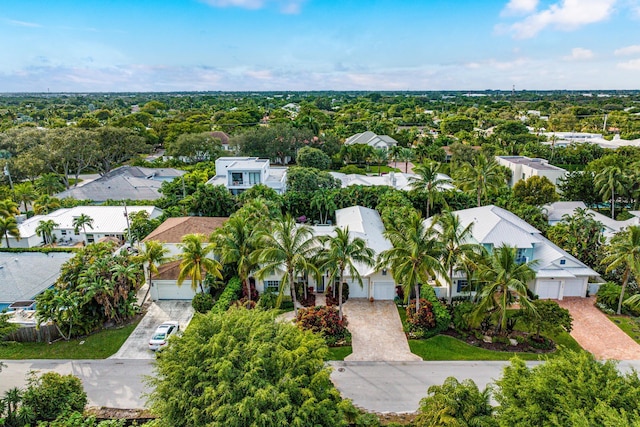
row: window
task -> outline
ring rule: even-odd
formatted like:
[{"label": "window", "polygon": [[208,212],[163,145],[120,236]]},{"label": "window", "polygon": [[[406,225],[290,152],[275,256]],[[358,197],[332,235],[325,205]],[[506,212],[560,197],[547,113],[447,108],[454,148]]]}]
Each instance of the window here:
[{"label": "window", "polygon": [[469,289],[467,289],[468,285],[468,281],[466,280],[457,280],[457,293],[469,291]]},{"label": "window", "polygon": [[561,261],[560,259],[560,265],[564,265],[566,264],[566,260],[562,259]]},{"label": "window", "polygon": [[387,269],[382,269],[382,275],[385,276],[387,275]]},{"label": "window", "polygon": [[232,181],[232,185],[242,185],[243,183],[243,174],[241,173],[232,173],[231,176]]},{"label": "window", "polygon": [[94,235],[92,234],[87,234],[86,236],[88,244],[89,243],[94,243]]},{"label": "window", "polygon": [[527,262],[528,262],[528,260],[526,256],[526,249],[519,248],[518,250],[517,248],[516,258],[516,262],[519,264],[523,264]]},{"label": "window", "polygon": [[280,281],[276,280],[265,280],[264,283],[265,290],[268,289],[273,289],[278,290],[280,285]]},{"label": "window", "polygon": [[63,229],[61,231],[61,235],[64,236],[68,235],[67,234],[67,230]]},{"label": "window", "polygon": [[260,184],[260,172],[249,172],[248,175],[249,180],[249,184],[252,185]]}]

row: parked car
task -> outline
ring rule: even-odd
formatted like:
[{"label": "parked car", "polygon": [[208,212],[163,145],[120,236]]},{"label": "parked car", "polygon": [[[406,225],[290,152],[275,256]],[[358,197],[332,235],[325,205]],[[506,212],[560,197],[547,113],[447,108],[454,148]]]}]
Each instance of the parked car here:
[{"label": "parked car", "polygon": [[155,351],[165,346],[170,335],[179,331],[180,330],[179,323],[175,321],[169,321],[163,323],[157,327],[149,342],[149,349]]}]

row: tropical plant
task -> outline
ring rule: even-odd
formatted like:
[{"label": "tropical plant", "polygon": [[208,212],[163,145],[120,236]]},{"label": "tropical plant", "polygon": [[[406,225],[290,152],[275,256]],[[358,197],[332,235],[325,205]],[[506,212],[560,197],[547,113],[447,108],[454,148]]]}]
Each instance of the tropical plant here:
[{"label": "tropical plant", "polygon": [[378,174],[380,177],[381,173],[381,169],[382,165],[386,165],[389,158],[389,154],[386,148],[377,148],[373,150],[371,157],[373,162],[378,165]]},{"label": "tropical plant", "polygon": [[284,288],[289,287],[294,305],[294,311],[297,316],[297,297],[295,287],[296,273],[304,273],[311,272],[317,274],[317,270],[312,261],[316,247],[312,228],[306,225],[297,225],[295,221],[289,214],[272,222],[269,228],[260,231],[259,236],[258,250],[256,253],[257,261],[261,266],[257,273],[258,278],[263,278],[278,271],[283,271],[279,286],[279,292],[277,306],[281,304]]},{"label": "tropical plant", "polygon": [[161,243],[155,240],[144,241],[144,246],[137,256],[136,260],[146,266],[148,288],[144,298],[143,297],[142,303],[146,300],[148,294],[152,286],[152,275],[158,273],[157,267],[170,259],[167,256],[170,250]]},{"label": "tropical plant", "polygon": [[65,190],[65,186],[60,175],[52,173],[48,173],[40,176],[36,181],[35,187],[39,191],[46,195],[50,196],[54,194]]},{"label": "tropical plant", "polygon": [[[426,225],[419,213],[413,212],[411,216],[397,228],[393,228],[385,231],[385,235],[390,241],[393,247],[380,253],[378,257],[377,269],[391,268],[395,283],[401,283],[404,290],[405,302],[408,302],[411,294],[412,287],[415,288],[415,294],[417,298],[420,294],[419,288],[421,284],[426,285],[431,278],[437,280],[437,275],[445,276],[446,272],[440,260],[443,248],[442,244],[437,238],[437,233],[435,229]],[[415,310],[420,310],[418,298]]]},{"label": "tropical plant", "polygon": [[83,213],[78,216],[73,218],[72,224],[74,228],[74,233],[78,234],[81,228],[85,237],[85,241],[87,241],[86,232],[86,226],[93,230],[93,226],[94,220],[88,215]]},{"label": "tropical plant", "polygon": [[337,190],[331,189],[322,189],[314,192],[310,202],[310,207],[316,209],[319,213],[319,220],[321,224],[327,224],[329,219],[334,213],[337,207],[335,200],[337,194]]},{"label": "tropical plant", "polygon": [[28,204],[34,201],[36,197],[36,192],[32,183],[27,181],[27,182],[18,183],[14,185],[14,189],[13,191],[14,199],[18,204],[22,203],[24,208],[24,212],[28,212]]},{"label": "tropical plant", "polygon": [[0,216],[5,218],[14,216],[20,214],[17,204],[13,200],[9,199],[0,200]]},{"label": "tropical plant", "polygon": [[562,221],[554,225],[547,230],[547,237],[554,243],[589,266],[594,266],[599,264],[602,257],[602,251],[605,241],[602,234],[603,224],[594,219],[594,213],[582,208],[577,208],[571,216],[565,214]]},{"label": "tropical plant", "polygon": [[[319,270],[329,272],[329,282],[332,283],[337,279],[339,280],[338,291],[339,296],[343,294],[343,284],[345,280],[345,270],[349,274],[351,281],[363,286],[362,277],[356,265],[357,264],[369,267],[373,266],[375,262],[374,258],[375,254],[373,250],[367,246],[367,242],[363,238],[351,236],[348,227],[344,228],[334,227],[335,236],[320,236],[318,239],[324,247],[318,255],[318,260]],[[339,297],[339,318],[342,319],[343,315],[342,298]]]},{"label": "tropical plant", "polygon": [[430,212],[433,207],[434,202],[441,202],[445,201],[442,192],[441,186],[449,181],[440,177],[440,170],[441,164],[433,161],[428,161],[415,167],[413,172],[417,175],[409,178],[409,181],[412,189],[425,193],[427,197],[426,212],[426,217],[430,218]]},{"label": "tropical plant", "polygon": [[480,266],[479,276],[483,285],[479,295],[479,300],[474,317],[483,318],[488,315],[495,318],[497,323],[496,332],[501,333],[507,329],[507,317],[508,309],[518,301],[521,308],[530,312],[535,312],[535,307],[527,295],[527,283],[535,278],[536,274],[532,267],[537,265],[537,260],[524,263],[517,263],[517,249],[506,244],[494,249],[492,254],[488,258],[486,264]]},{"label": "tropical plant", "polygon": [[60,225],[53,220],[50,219],[45,221],[39,221],[38,225],[35,230],[37,235],[43,238],[43,242],[45,246],[48,245],[53,244],[53,230]]},{"label": "tropical plant", "polygon": [[405,163],[405,173],[408,173],[408,164],[412,161],[414,157],[414,153],[412,149],[408,147],[404,147],[399,150],[397,157],[397,160],[401,161]]},{"label": "tropical plant", "polygon": [[10,236],[14,237],[17,240],[21,240],[20,231],[15,217],[13,216],[5,217],[0,215],[0,235],[3,235],[5,238],[7,248],[10,248],[9,237]]},{"label": "tropical plant", "polygon": [[206,240],[206,236],[202,234],[189,234],[182,237],[182,241],[179,245],[182,251],[178,257],[181,261],[180,266],[180,270],[177,281],[178,286],[181,286],[187,278],[191,278],[191,287],[195,292],[199,286],[201,292],[205,292],[202,285],[205,271],[222,280],[221,267],[221,263],[211,257],[215,249],[214,244],[205,244]]},{"label": "tropical plant", "polygon": [[622,271],[622,285],[616,313],[620,316],[626,287],[632,274],[638,280],[640,277],[640,226],[630,226],[625,230],[618,233],[612,238],[606,255],[602,261],[602,265],[606,265],[606,272],[610,272],[616,270]]},{"label": "tropical plant", "polygon": [[50,421],[54,420],[63,414],[67,414],[71,412],[79,412],[83,411],[87,402],[87,397],[80,379],[73,375],[62,375],[56,372],[46,372],[38,377],[33,370],[27,379],[27,388],[24,393],[22,399],[22,403],[33,411],[34,416],[38,420]]},{"label": "tropical plant", "polygon": [[488,193],[496,190],[505,184],[505,177],[496,161],[493,157],[488,157],[482,154],[475,155],[475,165],[465,162],[456,175],[456,183],[463,191],[476,196],[477,206],[480,207],[483,201],[486,201]]},{"label": "tropical plant", "polygon": [[46,215],[60,208],[61,206],[60,200],[49,195],[43,194],[34,201],[33,206],[34,213],[38,215]]},{"label": "tropical plant", "polygon": [[599,194],[602,196],[603,200],[609,200],[611,204],[611,218],[615,219],[615,207],[616,195],[620,195],[624,193],[626,185],[625,177],[622,171],[618,165],[609,165],[596,174],[594,180],[594,185]]},{"label": "tropical plant", "polygon": [[341,317],[338,311],[335,307],[325,306],[315,306],[300,310],[297,315],[296,320],[296,324],[302,328],[322,335],[325,339],[328,345],[332,346],[348,339],[350,335],[347,329],[347,321],[346,317]]}]

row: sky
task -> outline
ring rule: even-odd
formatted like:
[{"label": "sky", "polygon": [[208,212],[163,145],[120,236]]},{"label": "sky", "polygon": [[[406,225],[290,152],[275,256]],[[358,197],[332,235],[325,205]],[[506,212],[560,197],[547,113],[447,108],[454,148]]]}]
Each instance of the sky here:
[{"label": "sky", "polygon": [[512,90],[585,90],[640,89],[640,0],[266,0],[3,0],[0,5],[0,92],[237,91],[350,90]]}]

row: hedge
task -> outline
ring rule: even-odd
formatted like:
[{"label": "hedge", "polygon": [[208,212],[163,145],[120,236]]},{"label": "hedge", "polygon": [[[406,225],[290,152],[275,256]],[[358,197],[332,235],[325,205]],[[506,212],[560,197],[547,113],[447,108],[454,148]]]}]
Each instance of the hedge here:
[{"label": "hedge", "polygon": [[44,253],[46,254],[54,252],[69,253],[78,252],[81,248],[63,247],[65,248],[57,247],[34,247],[32,248],[0,248],[0,252],[15,253]]},{"label": "hedge", "polygon": [[420,297],[425,299],[430,302],[431,302],[436,324],[434,328],[429,330],[425,335],[426,338],[436,335],[448,329],[451,323],[451,316],[448,310],[439,300],[436,295],[435,291],[431,285],[422,285],[420,293]]},{"label": "hedge", "polygon": [[227,284],[224,290],[221,294],[211,310],[211,312],[218,313],[222,313],[227,311],[233,302],[239,299],[241,294],[242,288],[242,283],[238,277],[233,277]]}]

